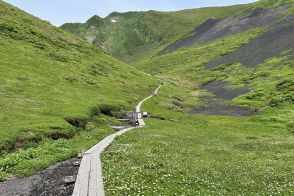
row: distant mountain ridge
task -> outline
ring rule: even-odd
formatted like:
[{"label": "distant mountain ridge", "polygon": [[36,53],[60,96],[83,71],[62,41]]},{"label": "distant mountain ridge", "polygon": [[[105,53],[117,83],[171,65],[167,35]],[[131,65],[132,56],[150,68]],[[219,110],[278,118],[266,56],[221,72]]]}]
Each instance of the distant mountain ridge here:
[{"label": "distant mountain ridge", "polygon": [[105,18],[94,16],[84,23],[67,23],[61,26],[62,29],[72,33],[104,49],[112,55],[126,62],[135,63],[155,51],[179,39],[192,30],[197,26],[210,18],[217,19],[223,18],[235,14],[241,10],[246,10],[251,8],[252,4],[247,5],[239,5],[223,7],[202,8],[178,11],[174,12],[161,12],[157,11],[137,12],[132,12],[122,13],[114,12]]}]

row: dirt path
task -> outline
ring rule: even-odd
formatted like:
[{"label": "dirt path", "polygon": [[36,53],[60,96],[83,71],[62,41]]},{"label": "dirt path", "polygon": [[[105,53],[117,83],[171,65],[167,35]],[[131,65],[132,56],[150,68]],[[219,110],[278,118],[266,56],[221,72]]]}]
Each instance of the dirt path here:
[{"label": "dirt path", "polygon": [[64,196],[71,195],[73,191],[74,184],[70,184],[66,185],[63,181],[63,178],[67,176],[76,176],[79,169],[72,164],[78,160],[77,158],[73,158],[68,160],[61,162],[47,169],[27,178],[15,179],[0,183],[0,195],[3,196],[41,196],[39,195],[46,196]]}]

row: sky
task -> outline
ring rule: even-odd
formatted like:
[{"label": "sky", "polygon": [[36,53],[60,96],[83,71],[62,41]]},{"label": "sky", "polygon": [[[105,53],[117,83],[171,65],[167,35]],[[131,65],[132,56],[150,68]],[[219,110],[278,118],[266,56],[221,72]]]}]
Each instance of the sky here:
[{"label": "sky", "polygon": [[255,2],[257,0],[45,0],[4,0],[7,2],[14,5],[19,8],[31,14],[49,22],[56,26],[59,26],[65,23],[70,22],[84,22],[88,19],[94,15],[98,15],[102,17],[106,17],[109,14],[114,11],[122,12],[131,11],[144,11],[148,10],[169,11],[173,11],[192,8],[206,7],[217,6],[222,6]]}]

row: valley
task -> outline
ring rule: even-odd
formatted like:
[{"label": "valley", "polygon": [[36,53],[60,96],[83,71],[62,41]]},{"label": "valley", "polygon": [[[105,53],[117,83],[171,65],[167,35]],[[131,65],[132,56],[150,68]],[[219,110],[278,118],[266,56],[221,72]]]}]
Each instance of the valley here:
[{"label": "valley", "polygon": [[[294,191],[294,52],[294,0],[261,0],[250,4],[194,9],[171,12],[148,11],[123,13],[115,12],[104,18],[93,16],[84,23],[69,23],[56,27],[5,2],[0,0],[0,182],[0,194],[13,195],[8,188],[14,183],[29,182],[25,189],[32,195],[49,194],[60,195],[72,195],[73,184],[67,192],[62,179],[69,175],[77,176],[77,169],[69,166],[78,153],[84,152],[115,132],[110,126],[122,124],[119,120],[141,100],[149,95],[160,85],[164,84],[158,94],[142,104],[142,111],[151,112],[143,128],[131,130],[118,137],[102,152],[101,157],[105,195],[293,195]],[[30,182],[42,178],[55,181],[50,173],[63,170],[63,174],[55,176],[58,183],[40,193]]]}]

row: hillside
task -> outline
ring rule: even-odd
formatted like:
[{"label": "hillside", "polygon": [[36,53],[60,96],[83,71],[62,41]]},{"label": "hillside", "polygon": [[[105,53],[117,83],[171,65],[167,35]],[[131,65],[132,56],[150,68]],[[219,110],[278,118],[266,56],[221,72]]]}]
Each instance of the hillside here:
[{"label": "hillside", "polygon": [[[269,6],[268,1],[262,1],[257,3],[252,11],[248,12],[242,12],[238,15],[230,16],[220,20],[213,20],[209,19],[200,25],[188,36],[175,42],[153,57],[138,64],[137,67],[168,81],[190,87],[196,89],[202,89],[211,93],[215,96],[216,100],[204,98],[203,101],[211,106],[207,108],[194,108],[194,112],[218,114],[223,111],[210,111],[213,107],[222,110],[228,109],[228,113],[236,114],[234,110],[239,108],[231,108],[217,103],[222,99],[228,101],[232,104],[240,104],[247,107],[256,108],[263,111],[269,106],[281,109],[281,111],[272,114],[272,118],[287,123],[292,127],[293,119],[293,113],[291,112],[293,108],[293,50],[294,42],[293,3],[281,1],[282,4],[276,4]],[[244,112],[237,113],[237,115],[242,115]]]},{"label": "hillside", "polygon": [[232,15],[240,10],[245,10],[249,9],[251,5],[239,5],[235,6],[223,7],[206,8],[186,10],[175,12],[160,12],[156,11],[120,13],[114,12],[105,18],[101,18],[98,16],[94,16],[85,23],[70,23],[62,25],[61,28],[103,48],[113,56],[118,58],[126,62],[133,63],[147,56],[155,50],[164,46],[180,38],[190,31],[196,26],[200,24],[209,18],[216,19],[223,18],[227,16]]},{"label": "hillside", "polygon": [[286,7],[291,7],[291,1],[280,1],[275,1],[275,3],[269,3],[271,2],[266,0],[264,1],[260,1],[254,4],[251,4],[251,9],[241,10],[235,14],[228,17],[218,19],[210,18],[201,24],[196,26],[196,28],[188,34],[185,38],[177,40],[176,42],[170,45],[159,53],[162,54],[173,51],[173,50],[185,47],[188,47],[195,44],[203,43],[214,40],[221,37],[245,31],[254,28],[259,27],[268,26],[276,22],[276,19],[286,13]]},{"label": "hillside", "polygon": [[[102,109],[118,113],[123,108],[131,108],[142,97],[149,94],[157,84],[156,80],[121,62],[107,55],[103,50],[93,46],[67,33],[0,0],[0,108],[0,136],[0,180],[6,176],[4,172],[13,172],[19,175],[27,175],[51,165],[56,162],[70,157],[83,150],[88,148],[98,140],[111,132],[106,119],[111,117],[101,116],[95,117]],[[7,153],[39,146],[44,146],[33,150],[28,157],[20,154],[9,156],[6,160],[1,156]],[[90,137],[87,142],[79,137]],[[87,130],[84,136],[78,134]],[[62,143],[62,147],[55,146]],[[104,126],[104,130],[98,129]]]}]

